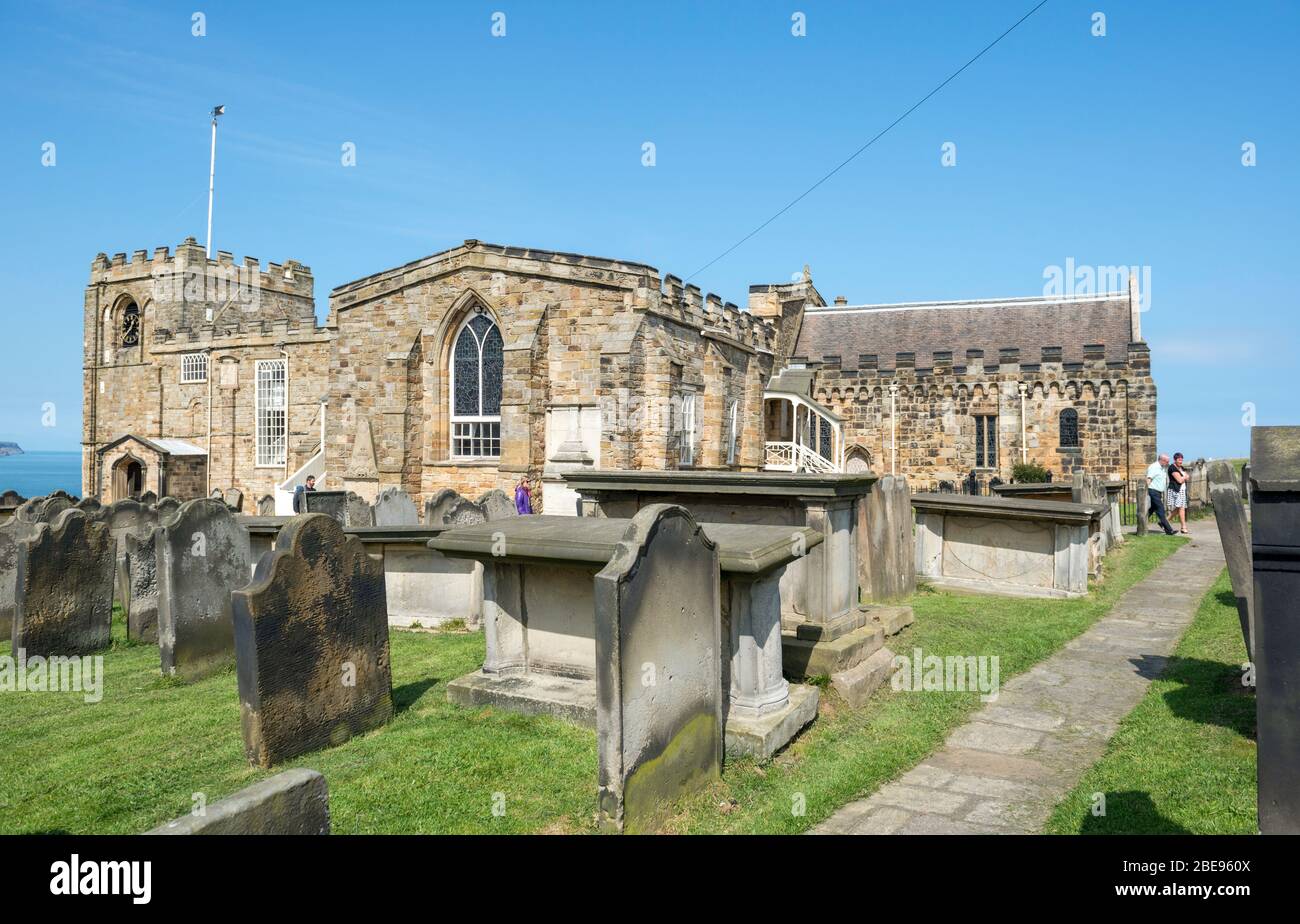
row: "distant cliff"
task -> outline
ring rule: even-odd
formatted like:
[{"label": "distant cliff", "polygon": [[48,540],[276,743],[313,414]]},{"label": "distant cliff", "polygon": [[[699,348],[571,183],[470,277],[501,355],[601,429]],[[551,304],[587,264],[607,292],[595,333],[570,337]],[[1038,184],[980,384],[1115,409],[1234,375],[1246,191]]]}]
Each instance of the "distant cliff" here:
[{"label": "distant cliff", "polygon": [[11,442],[0,442],[0,456],[4,456],[22,454],[23,450],[19,447],[17,443]]}]

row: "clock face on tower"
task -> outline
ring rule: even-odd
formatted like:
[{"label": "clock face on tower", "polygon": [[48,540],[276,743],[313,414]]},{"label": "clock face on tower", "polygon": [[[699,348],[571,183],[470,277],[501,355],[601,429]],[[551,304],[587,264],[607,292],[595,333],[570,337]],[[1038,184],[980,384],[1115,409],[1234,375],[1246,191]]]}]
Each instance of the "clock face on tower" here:
[{"label": "clock face on tower", "polygon": [[139,338],[140,319],[138,306],[131,302],[123,312],[121,334],[121,345],[126,346],[133,346],[138,344]]}]

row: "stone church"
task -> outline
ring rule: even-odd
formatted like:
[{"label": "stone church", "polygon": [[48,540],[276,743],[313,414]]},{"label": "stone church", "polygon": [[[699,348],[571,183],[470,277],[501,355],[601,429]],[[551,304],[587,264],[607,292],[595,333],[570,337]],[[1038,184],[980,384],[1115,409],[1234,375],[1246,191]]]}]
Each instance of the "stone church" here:
[{"label": "stone church", "polygon": [[1081,469],[1111,477],[1138,478],[1155,452],[1156,396],[1135,290],[1103,295],[878,305],[827,304],[810,279],[750,286],[745,310],[641,263],[474,241],[343,285],[331,291],[324,323],[316,320],[311,269],[295,261],[267,264],[221,252],[212,260],[192,237],[176,247],[94,258],[84,304],[83,493],[109,501],[150,491],[183,499],[236,488],[252,505],[288,513],[294,487],[313,474],[320,488],[353,490],[372,501],[382,487],[400,486],[419,500],[447,486],[471,496],[529,479],[537,507],[551,513],[577,512],[563,474],[590,469],[710,469],[898,473],[925,489],[966,478],[1010,480],[1012,464],[1032,460],[1059,476]]}]

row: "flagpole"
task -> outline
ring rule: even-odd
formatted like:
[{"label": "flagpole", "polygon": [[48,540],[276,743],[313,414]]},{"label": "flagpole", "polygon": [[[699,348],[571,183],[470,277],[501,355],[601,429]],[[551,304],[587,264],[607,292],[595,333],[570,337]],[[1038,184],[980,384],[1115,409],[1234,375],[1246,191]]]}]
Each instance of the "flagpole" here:
[{"label": "flagpole", "polygon": [[206,248],[208,260],[212,258],[212,220],[215,165],[215,149],[218,117],[224,113],[224,106],[220,105],[213,108],[211,115],[211,146],[207,229]]}]

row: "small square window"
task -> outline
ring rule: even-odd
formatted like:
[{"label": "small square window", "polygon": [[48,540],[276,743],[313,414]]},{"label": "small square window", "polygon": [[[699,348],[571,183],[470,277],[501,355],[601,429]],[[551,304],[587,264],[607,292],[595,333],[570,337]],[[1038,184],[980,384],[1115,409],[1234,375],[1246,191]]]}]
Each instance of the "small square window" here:
[{"label": "small square window", "polygon": [[207,381],[208,373],[208,357],[206,353],[196,352],[181,355],[181,374],[180,379],[181,383],[201,383]]}]

